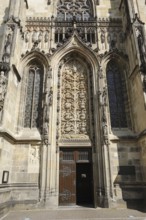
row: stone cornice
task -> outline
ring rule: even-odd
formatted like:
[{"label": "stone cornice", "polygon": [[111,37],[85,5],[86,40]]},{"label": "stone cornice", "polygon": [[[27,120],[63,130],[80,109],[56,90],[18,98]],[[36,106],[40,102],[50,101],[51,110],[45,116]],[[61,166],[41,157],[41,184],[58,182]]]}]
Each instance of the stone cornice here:
[{"label": "stone cornice", "polygon": [[131,130],[131,134],[127,134],[126,130],[125,133],[126,134],[117,135],[119,134],[115,135],[117,134],[113,135],[115,134],[111,135],[113,134],[110,135],[110,140],[115,142],[124,141],[138,141],[142,138],[146,138],[146,130],[145,128],[142,132],[138,133],[132,133],[132,132]]},{"label": "stone cornice", "polygon": [[[17,135],[7,130],[1,128],[0,131],[0,136],[6,139],[10,142],[14,144],[26,144],[31,143],[40,144],[42,143],[41,136],[35,137],[33,137],[29,135],[25,136],[21,135]],[[120,141],[124,142],[122,141],[138,141],[142,138],[146,138],[146,129],[144,130],[138,134],[135,134],[131,132],[132,133],[128,135],[126,131],[125,130],[125,134],[121,135],[117,135],[111,134],[109,137],[110,141],[118,142]],[[89,146],[89,142],[87,145]]]},{"label": "stone cornice", "polygon": [[[22,188],[36,188],[37,189],[38,188],[38,184],[36,183],[12,183],[10,184],[0,184],[0,192],[3,191],[5,192],[7,190],[8,191],[13,190],[11,189],[16,189],[17,187],[17,189],[21,187]],[[5,189],[6,187],[6,190]]]},{"label": "stone cornice", "polygon": [[[46,17],[27,17],[26,20],[26,27],[42,27],[59,26],[65,26],[71,27],[73,22],[71,21],[66,21],[62,22],[58,21],[53,17],[50,18]],[[122,20],[121,18],[117,18],[99,17],[93,20],[85,21],[76,21],[76,23],[77,27],[84,26],[96,26],[96,22],[98,25],[99,26],[122,26]]]},{"label": "stone cornice", "polygon": [[123,188],[127,188],[125,189],[130,188],[135,188],[133,189],[138,188],[140,187],[141,188],[146,188],[146,182],[138,182],[134,181],[120,182],[117,181],[117,183],[115,180],[114,184],[115,186],[118,185]]},{"label": "stone cornice", "polygon": [[0,129],[0,136],[7,140],[8,141],[13,144],[23,144],[28,143],[26,144],[30,143],[41,144],[42,140],[41,141],[41,136],[33,137],[30,135],[25,135],[27,136],[22,135],[18,135],[11,132],[5,129],[1,128]]}]

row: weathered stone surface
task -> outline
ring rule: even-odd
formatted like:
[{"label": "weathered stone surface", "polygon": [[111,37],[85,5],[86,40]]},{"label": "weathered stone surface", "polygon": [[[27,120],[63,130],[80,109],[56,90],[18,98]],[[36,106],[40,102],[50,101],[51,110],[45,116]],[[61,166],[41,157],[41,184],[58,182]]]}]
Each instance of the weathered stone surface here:
[{"label": "weathered stone surface", "polygon": [[[94,196],[92,206],[111,207],[122,207],[127,206],[135,208],[139,204],[145,205],[146,195],[146,94],[146,45],[145,41],[146,3],[142,1],[99,0],[96,4],[93,0],[68,1],[52,0],[4,1],[0,0],[1,4],[0,11],[0,208],[3,213],[9,208],[40,207],[53,208],[59,206],[60,181],[61,167],[60,163],[62,159],[60,149],[65,152],[66,164],[72,157],[72,152],[67,155],[68,150],[79,152],[74,160],[76,164],[91,162],[93,173],[93,184],[92,189]],[[122,120],[126,120],[127,128],[113,126],[112,115],[117,120],[122,123],[120,111],[125,115]],[[109,72],[113,72],[114,78],[107,77]],[[86,156],[91,149],[91,159]],[[61,197],[67,199],[67,193]],[[117,119],[117,108],[120,117]],[[115,105],[111,109],[112,101]],[[74,185],[78,184],[74,179]],[[116,77],[119,73],[121,78]]]}]

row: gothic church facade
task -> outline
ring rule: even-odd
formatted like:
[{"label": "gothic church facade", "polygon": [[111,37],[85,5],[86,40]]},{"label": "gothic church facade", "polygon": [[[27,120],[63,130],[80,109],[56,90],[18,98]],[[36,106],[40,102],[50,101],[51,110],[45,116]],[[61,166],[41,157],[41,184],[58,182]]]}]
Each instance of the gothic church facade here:
[{"label": "gothic church facade", "polygon": [[34,208],[42,207],[46,208],[62,206],[88,205],[94,207],[125,207],[138,208],[144,206],[146,198],[146,29],[145,25],[146,19],[146,5],[145,0],[24,0],[1,0],[0,15],[0,209],[2,214],[7,210],[12,208]]}]

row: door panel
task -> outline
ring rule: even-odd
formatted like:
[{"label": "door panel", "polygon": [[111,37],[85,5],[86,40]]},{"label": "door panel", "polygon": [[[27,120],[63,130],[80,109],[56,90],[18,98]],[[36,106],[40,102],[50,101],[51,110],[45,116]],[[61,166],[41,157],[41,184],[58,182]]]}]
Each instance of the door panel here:
[{"label": "door panel", "polygon": [[90,204],[93,202],[92,199],[92,187],[93,189],[92,180],[92,174],[91,163],[88,161],[91,161],[90,154],[88,150],[87,149],[83,150],[83,149],[79,150],[75,149],[62,149],[60,152],[60,157],[59,186],[59,205],[67,205],[86,204]]},{"label": "door panel", "polygon": [[76,170],[75,161],[64,161],[63,158],[60,162],[60,173],[59,182],[60,180],[59,187],[59,204],[62,205],[72,205],[76,204]]}]

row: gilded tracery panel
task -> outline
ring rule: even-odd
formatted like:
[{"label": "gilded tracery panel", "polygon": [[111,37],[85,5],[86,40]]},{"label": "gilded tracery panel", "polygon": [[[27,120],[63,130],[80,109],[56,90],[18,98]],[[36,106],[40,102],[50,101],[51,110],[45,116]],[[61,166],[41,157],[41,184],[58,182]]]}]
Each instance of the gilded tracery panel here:
[{"label": "gilded tracery panel", "polygon": [[84,137],[84,138],[89,136],[89,104],[88,83],[88,78],[87,69],[77,60],[71,60],[65,64],[62,71],[61,88],[61,136],[64,137],[77,137],[79,138]]}]

